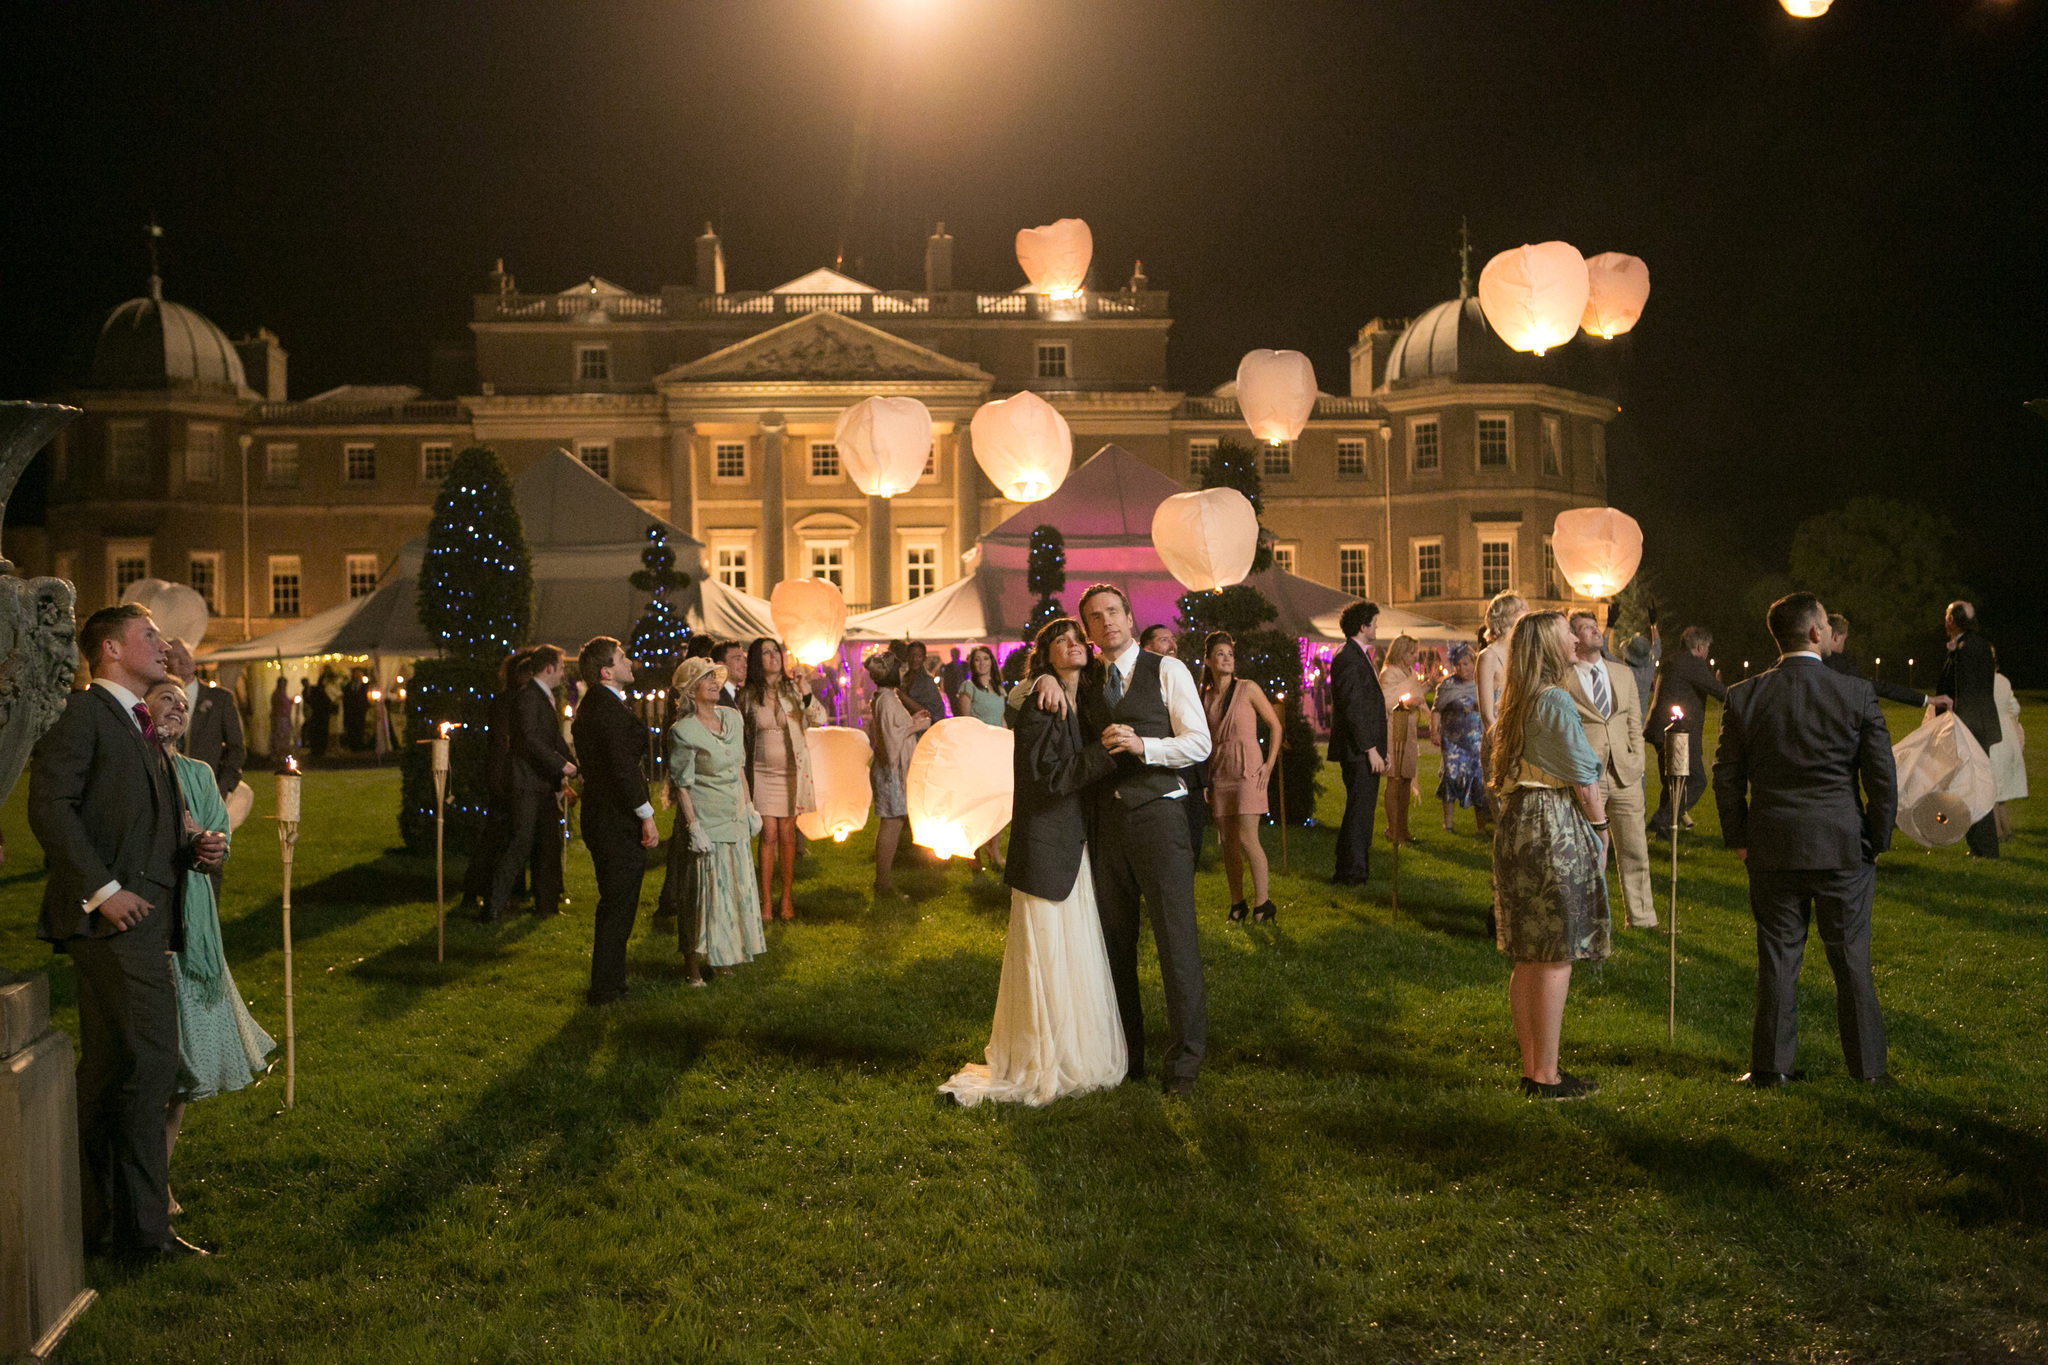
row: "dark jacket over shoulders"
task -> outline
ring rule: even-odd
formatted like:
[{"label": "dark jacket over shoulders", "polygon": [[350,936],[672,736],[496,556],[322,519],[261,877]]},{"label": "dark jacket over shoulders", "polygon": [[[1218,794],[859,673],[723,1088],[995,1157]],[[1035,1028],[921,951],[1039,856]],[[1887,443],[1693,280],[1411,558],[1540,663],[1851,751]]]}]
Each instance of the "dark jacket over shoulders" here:
[{"label": "dark jacket over shoulders", "polygon": [[562,786],[564,766],[573,761],[561,734],[560,723],[550,694],[531,680],[515,689],[513,700],[513,719],[509,758],[511,790],[554,792]]},{"label": "dark jacket over shoulders", "polygon": [[165,937],[164,947],[180,947],[183,873],[190,863],[191,837],[183,831],[183,805],[168,761],[153,762],[149,743],[115,698],[101,687],[91,687],[70,696],[63,713],[33,750],[28,819],[48,861],[38,936],[55,943],[82,936],[107,937],[117,933],[101,916],[86,917],[82,904],[110,881],[142,896],[155,910],[130,932],[141,937]]},{"label": "dark jacket over shoulders", "polygon": [[[1926,695],[1915,690],[1880,679],[1868,679],[1880,698],[1911,706],[1923,706],[1927,699]],[[1829,669],[1841,675],[1853,678],[1861,678],[1860,674],[1845,654],[1833,653],[1826,656],[1823,661]]]},{"label": "dark jacket over shoulders", "polygon": [[1994,679],[1997,669],[1995,650],[1981,634],[1973,629],[1964,631],[1946,653],[1938,685],[1941,693],[1951,698],[1955,713],[1987,751],[2002,738],[2002,727],[1995,704]]},{"label": "dark jacket over shoulders", "polygon": [[233,695],[224,688],[203,684],[190,719],[184,750],[188,756],[205,763],[213,770],[218,788],[225,798],[240,782],[247,756],[242,719]]},{"label": "dark jacket over shoulders", "polygon": [[647,753],[647,730],[644,724],[612,690],[601,684],[589,687],[571,725],[582,783],[582,828],[586,844],[608,838],[638,840],[640,825],[635,810],[648,801],[648,785],[640,763]]},{"label": "dark jacket over shoulders", "polygon": [[1889,846],[1896,813],[1896,779],[1890,739],[1874,688],[1867,681],[1841,675],[1813,659],[1792,658],[1729,688],[1713,770],[1713,784],[1727,847],[1747,849],[1747,866],[1753,871],[1844,869],[1872,861]]},{"label": "dark jacket over shoulders", "polygon": [[1059,901],[1071,894],[1078,875],[1087,832],[1087,815],[1082,790],[1115,771],[1115,759],[1098,743],[1085,742],[1079,707],[1071,707],[1065,716],[1054,715],[1029,702],[1009,713],[1015,731],[1013,812],[1004,881],[1011,887],[1041,899]]},{"label": "dark jacket over shoulders", "polygon": [[1658,732],[1667,727],[1670,710],[1674,705],[1682,709],[1681,730],[1694,734],[1703,732],[1706,699],[1710,697],[1726,703],[1730,690],[1716,678],[1709,663],[1684,648],[1668,653],[1659,668],[1655,706],[1659,713]]},{"label": "dark jacket over shoulders", "polygon": [[1367,760],[1368,750],[1376,749],[1385,757],[1388,737],[1386,706],[1376,670],[1362,648],[1354,641],[1348,641],[1334,656],[1331,667],[1332,722],[1327,758],[1334,763]]}]

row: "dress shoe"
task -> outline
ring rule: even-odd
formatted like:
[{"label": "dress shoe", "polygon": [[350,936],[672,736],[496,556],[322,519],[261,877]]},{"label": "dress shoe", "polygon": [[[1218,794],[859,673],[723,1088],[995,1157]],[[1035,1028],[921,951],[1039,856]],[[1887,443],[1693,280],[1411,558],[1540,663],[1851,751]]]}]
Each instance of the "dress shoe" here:
[{"label": "dress shoe", "polygon": [[1252,911],[1253,922],[1260,924],[1269,924],[1274,922],[1277,916],[1277,908],[1269,897]]},{"label": "dress shoe", "polygon": [[1874,1088],[1896,1088],[1897,1084],[1896,1080],[1888,1074],[1881,1074],[1873,1077],[1859,1077],[1853,1078],[1857,1083]]},{"label": "dress shoe", "polygon": [[126,1258],[141,1264],[157,1264],[211,1256],[210,1252],[188,1242],[173,1232],[168,1241],[160,1245],[138,1248]]},{"label": "dress shoe", "polygon": [[1520,1087],[1523,1094],[1531,1098],[1548,1101],[1565,1101],[1579,1099],[1596,1092],[1598,1088],[1596,1083],[1575,1076],[1560,1069],[1558,1083],[1544,1083],[1525,1076],[1521,1080]]},{"label": "dress shoe", "polygon": [[1737,1083],[1749,1085],[1758,1088],[1781,1088],[1806,1079],[1806,1073],[1802,1070],[1795,1070],[1789,1073],[1765,1071],[1752,1071],[1737,1078]]}]

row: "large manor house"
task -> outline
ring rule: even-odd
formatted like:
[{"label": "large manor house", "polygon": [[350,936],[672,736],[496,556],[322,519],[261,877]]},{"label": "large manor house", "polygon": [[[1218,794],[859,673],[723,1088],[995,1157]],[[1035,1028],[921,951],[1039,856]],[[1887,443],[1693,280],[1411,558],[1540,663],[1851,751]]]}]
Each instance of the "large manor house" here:
[{"label": "large manor house", "polygon": [[[261,634],[372,591],[430,519],[439,481],[457,451],[490,445],[514,474],[549,450],[566,449],[646,510],[695,536],[703,572],[761,597],[785,576],[826,576],[857,611],[917,598],[957,579],[979,535],[1018,510],[988,483],[972,456],[969,419],[982,402],[1030,388],[1056,406],[1072,425],[1077,463],[1111,442],[1193,488],[1220,441],[1251,444],[1230,384],[1196,395],[1168,385],[1169,297],[1144,279],[1072,298],[956,284],[944,225],[928,242],[923,290],[884,290],[823,268],[763,292],[728,291],[722,241],[706,226],[691,283],[638,294],[596,277],[554,293],[523,293],[501,264],[474,302],[475,391],[437,399],[405,386],[349,386],[293,401],[283,344],[266,330],[236,342],[195,309],[165,299],[159,279],[104,320],[85,387],[54,396],[87,412],[52,445],[45,552],[23,565],[73,580],[82,612],[116,601],[128,583],[148,576],[190,582],[214,608],[214,644]],[[1605,428],[1618,409],[1584,373],[1602,364],[1583,341],[1541,358],[1513,353],[1490,329],[1469,287],[1410,321],[1369,320],[1352,345],[1348,395],[1324,395],[1295,444],[1260,445],[1267,525],[1280,568],[1457,625],[1477,623],[1484,600],[1505,587],[1552,603],[1568,592],[1551,561],[1548,532],[1558,511],[1606,502]],[[845,475],[831,438],[841,409],[875,394],[913,396],[931,409],[936,437],[923,482],[891,500],[863,497]]]}]

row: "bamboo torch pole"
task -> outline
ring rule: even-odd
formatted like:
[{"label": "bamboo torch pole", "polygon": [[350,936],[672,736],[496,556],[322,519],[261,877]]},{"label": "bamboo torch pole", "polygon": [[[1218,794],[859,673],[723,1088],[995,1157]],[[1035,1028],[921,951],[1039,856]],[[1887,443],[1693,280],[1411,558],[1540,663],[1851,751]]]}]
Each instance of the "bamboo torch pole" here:
[{"label": "bamboo torch pole", "polygon": [[1680,819],[1684,784],[1689,776],[1690,748],[1687,736],[1678,728],[1683,718],[1682,708],[1673,707],[1667,734],[1666,778],[1671,784],[1670,807],[1674,814],[1669,836],[1671,847],[1671,882],[1669,920],[1667,927],[1669,988],[1668,992],[1667,1041],[1675,1042],[1677,979],[1676,945],[1678,934],[1678,888]]},{"label": "bamboo torch pole", "polygon": [[291,885],[294,853],[300,823],[302,778],[296,767],[295,758],[288,758],[286,770],[276,776],[277,816],[282,868],[282,925],[284,980],[286,1065],[285,1108],[294,1108],[296,1067]]}]

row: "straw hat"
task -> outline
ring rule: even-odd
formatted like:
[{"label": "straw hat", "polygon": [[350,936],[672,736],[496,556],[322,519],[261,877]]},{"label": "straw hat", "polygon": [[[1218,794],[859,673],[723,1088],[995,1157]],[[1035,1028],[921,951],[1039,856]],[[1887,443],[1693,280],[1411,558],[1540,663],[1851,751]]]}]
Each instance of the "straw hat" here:
[{"label": "straw hat", "polygon": [[693,699],[696,687],[700,685],[706,675],[715,675],[721,687],[725,685],[728,675],[728,669],[708,658],[686,658],[675,670],[672,676],[672,688],[681,699]]}]

